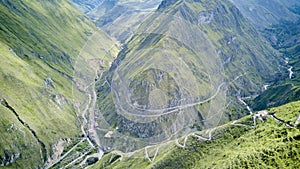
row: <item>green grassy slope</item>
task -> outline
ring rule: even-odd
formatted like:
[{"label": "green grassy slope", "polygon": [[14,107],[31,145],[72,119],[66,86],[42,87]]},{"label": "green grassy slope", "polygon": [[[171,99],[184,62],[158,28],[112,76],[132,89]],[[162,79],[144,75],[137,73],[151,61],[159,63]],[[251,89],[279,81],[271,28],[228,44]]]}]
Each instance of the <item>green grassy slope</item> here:
[{"label": "green grassy slope", "polygon": [[[170,142],[166,144],[157,145],[156,147],[160,147],[158,154],[153,162],[149,162],[145,157],[144,150],[137,151],[132,154],[123,154],[121,158],[121,153],[111,153],[107,154],[95,165],[91,168],[297,168],[299,164],[300,153],[299,149],[300,143],[299,127],[289,128],[284,123],[294,124],[299,115],[300,107],[300,102],[295,102],[279,107],[273,108],[269,110],[276,118],[280,119],[283,123],[276,122],[273,118],[269,117],[264,123],[260,122],[254,128],[253,123],[252,116],[247,116],[234,122],[234,124],[230,123],[216,128],[212,133],[212,141],[207,141],[199,140],[191,134],[188,138],[185,148],[176,146],[174,142]],[[154,157],[155,147],[149,151],[151,159]],[[207,137],[204,131],[196,134]],[[184,139],[179,140],[182,143]]]},{"label": "green grassy slope", "polygon": [[72,63],[87,39],[87,35],[91,34],[96,29],[89,20],[72,6],[69,2],[63,1],[40,2],[36,1],[5,1],[1,3],[1,32],[0,37],[2,42],[4,42],[14,49],[14,50],[19,57],[29,59],[34,59],[38,58],[44,61],[48,64],[57,69],[64,72],[68,75],[72,75]]},{"label": "green grassy slope", "polygon": [[[15,149],[13,141],[16,133],[11,133],[10,137],[2,138],[11,143],[7,144],[2,144],[1,152],[3,153],[7,149],[9,153],[3,154],[0,157],[10,156],[17,152],[21,153],[20,159],[25,158],[24,160],[17,160],[12,167],[16,165],[25,165],[32,166],[30,161],[27,165],[24,161],[28,158],[38,163],[42,164],[45,159],[52,154],[50,146],[61,138],[71,138],[79,134],[79,120],[76,126],[76,117],[75,110],[70,101],[71,97],[68,91],[71,92],[71,83],[68,79],[64,78],[57,72],[46,66],[46,71],[37,66],[43,65],[42,63],[34,65],[31,65],[21,59],[12,53],[7,46],[1,43],[1,85],[1,98],[6,100],[10,107],[12,107],[22,120],[27,123],[30,128],[35,131],[39,139],[43,141],[46,149],[41,156],[38,149],[42,149],[41,144],[28,149],[26,146],[17,145],[18,151],[12,151],[11,148]],[[55,87],[45,85],[45,77],[54,77]],[[11,121],[10,118],[0,117],[7,121],[2,125],[14,125],[14,121]],[[26,155],[25,157],[26,151],[34,151],[38,152]],[[43,159],[36,160],[34,159],[39,157],[43,157]],[[11,110],[9,115],[14,116],[13,112]],[[25,127],[24,132],[30,132]]]},{"label": "green grassy slope", "polygon": [[[33,168],[42,167],[45,162],[53,155],[53,149],[59,140],[78,137],[82,134],[80,130],[81,120],[73,99],[82,103],[85,98],[84,93],[78,89],[74,84],[75,80],[80,77],[74,74],[77,65],[78,56],[81,60],[88,59],[93,59],[96,57],[105,57],[106,53],[103,48],[110,48],[115,43],[103,33],[97,29],[94,25],[69,2],[64,0],[44,1],[33,0],[17,1],[0,1],[0,91],[1,107],[0,111],[1,115],[0,120],[1,135],[0,148],[0,165],[9,168]],[[95,44],[83,48],[89,39],[92,39]]]}]

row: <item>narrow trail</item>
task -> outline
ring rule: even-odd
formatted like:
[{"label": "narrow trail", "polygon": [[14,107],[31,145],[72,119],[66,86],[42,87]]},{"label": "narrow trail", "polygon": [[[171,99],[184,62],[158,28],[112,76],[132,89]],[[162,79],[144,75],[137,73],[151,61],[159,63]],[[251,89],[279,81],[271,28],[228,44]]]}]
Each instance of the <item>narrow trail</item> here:
[{"label": "narrow trail", "polygon": [[[205,137],[195,133],[192,133],[186,136],[183,145],[180,144],[178,138],[176,141],[175,139],[175,144],[179,147],[184,148],[186,147],[186,143],[189,135],[193,135],[192,136],[197,138],[199,142],[200,141],[211,141],[213,138],[212,134],[213,132],[214,131],[220,127],[219,125],[218,127],[212,128],[205,131],[205,134],[208,134],[208,137]],[[276,121],[276,122],[285,124],[287,128],[293,128],[297,126],[300,122],[300,113],[296,121],[295,122],[294,126],[293,126],[286,122],[280,119],[273,115],[266,115],[266,117],[270,117]],[[254,123],[252,127],[252,125],[248,125],[239,123],[238,124],[236,120],[234,121],[232,121],[231,124],[232,125],[243,127],[247,127],[254,128],[256,125],[256,121],[252,122]],[[253,117],[254,117],[258,115],[256,113]],[[264,122],[263,119],[262,122]],[[149,160],[148,158],[149,162],[151,159]],[[146,149],[145,150],[146,152]]]},{"label": "narrow trail", "polygon": [[[180,144],[178,139],[175,140],[175,145],[181,148],[185,148],[187,146],[186,144],[188,140],[189,136],[197,137],[198,141],[212,141],[213,139],[213,132],[222,126],[219,126],[214,128],[208,129],[205,132],[206,135],[207,133],[208,137],[205,137],[200,135],[196,133],[195,132],[187,135],[184,139],[184,143],[182,144]],[[145,158],[151,163],[154,161],[158,154],[159,148],[156,148],[155,154],[154,155],[152,159],[151,160],[148,150],[150,148],[155,146],[147,146],[144,148],[145,154]],[[270,117],[279,123],[284,123],[287,127],[292,128],[294,127],[273,115],[268,115],[268,117]],[[255,126],[238,123],[236,119],[235,121],[232,121],[231,124],[232,125],[243,127],[249,127],[254,128]],[[297,126],[300,122],[300,113],[296,121],[295,122],[295,126]],[[118,152],[120,153],[114,153],[121,156],[121,160],[126,153]]]},{"label": "narrow trail", "polygon": [[[115,151],[110,152],[112,153],[112,154],[121,156],[120,159],[120,160],[124,160],[123,159],[125,155],[123,154],[126,154],[120,151],[115,150]],[[128,154],[128,153],[127,152],[127,154]]]},{"label": "narrow trail", "polygon": [[189,135],[187,135],[184,140],[184,142],[182,146],[179,142],[179,138],[178,140],[177,138],[175,142],[177,146],[184,148],[186,147],[186,143],[188,139]]},{"label": "narrow trail", "polygon": [[[81,166],[82,166],[86,163],[87,159],[92,158],[93,157],[98,158],[98,154],[94,154],[86,156],[84,160],[78,165]],[[83,155],[82,159],[84,157]]]},{"label": "narrow trail", "polygon": [[66,168],[67,168],[75,164],[77,161],[81,159],[88,154],[91,150],[91,149],[87,151],[81,155],[77,158],[75,159],[67,165],[63,167]]},{"label": "narrow trail", "polygon": [[296,121],[295,122],[294,127],[296,127],[300,122],[300,113]]},{"label": "narrow trail", "polygon": [[144,148],[145,150],[145,156],[147,160],[148,158],[149,162],[153,162],[158,154],[159,148],[156,148],[156,150],[154,155],[152,159],[150,157],[148,153],[148,148],[151,148],[153,146],[148,146]]},{"label": "narrow trail", "polygon": [[[157,117],[170,114],[178,111],[178,110],[187,108],[202,104],[210,101],[214,99],[219,93],[222,87],[223,86],[227,83],[223,82],[218,87],[217,91],[209,98],[205,100],[197,102],[184,105],[172,107],[171,108],[159,109],[153,109],[155,110],[148,109],[144,109],[138,108],[134,106],[137,109],[143,111],[148,111],[152,113],[155,112],[159,113],[159,114],[148,115],[138,114],[134,114],[126,111],[124,112],[130,115],[133,115],[141,117]],[[112,88],[111,88],[115,93],[116,97],[117,95],[116,91]],[[120,101],[118,97],[117,96],[117,100],[118,100],[120,104]],[[161,113],[159,112],[165,111],[167,112]]]},{"label": "narrow trail", "polygon": [[[181,109],[183,109],[206,103],[216,98],[218,95],[222,87],[227,84],[230,84],[237,80],[243,76],[244,76],[248,73],[245,73],[241,74],[231,81],[226,83],[227,82],[222,82],[217,88],[217,90],[213,95],[206,99],[201,101],[183,105],[177,106],[161,109],[145,109],[137,107],[128,102],[127,98],[126,101],[126,103],[132,107],[132,108],[137,110],[150,112],[153,113],[158,113],[156,114],[139,114],[126,111],[125,109],[121,107],[119,108],[123,110],[123,112],[129,115],[133,115],[141,117],[149,117],[149,118],[153,117],[157,117],[170,114],[178,111]],[[118,94],[117,92],[109,82],[108,81],[106,76],[105,79],[107,83],[116,97],[114,97],[119,104],[120,105],[122,105]]]},{"label": "narrow trail", "polygon": [[56,164],[58,163],[71,153],[77,146],[85,140],[87,139],[85,138],[84,138],[81,140],[75,145],[67,152],[62,156],[56,160],[52,163],[46,166],[45,165],[45,169],[48,169],[52,167]]},{"label": "narrow trail", "polygon": [[210,129],[209,129],[204,133],[208,134],[208,138],[206,137],[204,137],[198,134],[194,133],[192,134],[193,136],[198,138],[199,142],[201,140],[207,141],[211,141],[213,139],[212,136],[212,132],[216,130],[218,127]]},{"label": "narrow trail", "polygon": [[238,124],[236,120],[232,122],[231,125],[239,126],[246,127],[255,127],[253,126],[239,123]]},{"label": "narrow trail", "polygon": [[265,117],[267,118],[270,117],[276,121],[278,123],[284,124],[288,127],[290,128],[294,128],[296,126],[296,122],[298,122],[299,124],[300,118],[300,114],[297,120],[295,122],[294,126],[293,126],[290,124],[278,118],[272,114],[271,115],[267,114],[262,116],[258,114],[255,114],[253,117],[253,126],[249,125],[241,124],[237,124],[236,121],[234,121],[230,124],[238,126],[251,127],[255,127],[257,125],[256,122],[257,117],[260,121],[264,122],[266,121],[262,118]]},{"label": "narrow trail", "polygon": [[199,135],[195,133],[194,133],[191,135],[199,139],[198,140],[198,141],[202,140],[205,141],[209,141],[210,139]]},{"label": "narrow trail", "polygon": [[213,129],[209,129],[206,133],[208,133],[209,137],[209,140],[212,140],[212,133],[215,129],[216,131],[216,128],[211,128]]}]

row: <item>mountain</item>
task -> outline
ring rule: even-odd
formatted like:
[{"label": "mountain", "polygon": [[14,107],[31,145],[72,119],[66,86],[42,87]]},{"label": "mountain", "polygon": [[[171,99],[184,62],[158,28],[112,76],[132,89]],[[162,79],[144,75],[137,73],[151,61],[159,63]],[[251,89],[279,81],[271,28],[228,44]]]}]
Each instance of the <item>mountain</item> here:
[{"label": "mountain", "polygon": [[[91,168],[116,168],[146,168],[196,168],[200,169],[205,168],[297,168],[299,164],[300,151],[298,147],[300,146],[299,123],[300,117],[299,113],[300,107],[300,102],[294,102],[283,106],[270,109],[269,112],[273,112],[263,122],[257,119],[257,123],[254,127],[253,115],[249,115],[236,121],[217,127],[213,129],[194,133],[181,138],[179,141],[171,141],[164,143],[155,145],[130,153],[113,152],[105,155],[100,161]],[[211,139],[208,138],[211,133]]]},{"label": "mountain", "polygon": [[280,1],[276,0],[260,1],[253,0],[251,1],[237,1],[233,0],[234,3],[251,22],[258,27],[262,35],[271,43],[274,48],[282,53],[285,63],[280,66],[285,69],[284,78],[280,80],[273,81],[268,84],[265,91],[253,99],[248,101],[254,110],[260,110],[270,107],[279,106],[294,101],[299,100],[300,98],[299,75],[299,54],[300,50],[299,45],[300,41],[299,39],[300,3],[299,1]]},{"label": "mountain", "polygon": [[259,28],[263,29],[270,26],[274,24],[274,25],[278,24],[282,21],[288,21],[293,22],[298,20],[300,16],[296,13],[299,12],[300,2],[297,0],[267,0],[263,1],[259,0],[231,0],[241,11],[243,14],[245,16],[254,24]]},{"label": "mountain", "polygon": [[155,13],[142,22],[134,36],[126,41],[121,51],[109,70],[102,74],[102,78],[97,83],[97,104],[99,109],[98,118],[100,141],[105,151],[120,150],[126,152],[135,150],[148,145],[159,143],[185,135],[197,130],[212,128],[250,113],[241,98],[256,95],[262,92],[264,84],[277,78],[281,78],[280,56],[242,15],[234,5],[226,0],[218,1],[194,1],[163,1]]},{"label": "mountain", "polygon": [[104,0],[72,0],[72,1],[76,6],[78,8],[83,12],[86,14],[88,13],[99,6],[103,1]]},{"label": "mountain", "polygon": [[43,1],[37,0],[25,1],[1,0],[0,8],[0,166],[6,168],[147,168],[297,168],[299,164],[299,134],[300,112],[299,91],[299,2],[295,0],[286,1],[272,0],[261,1],[253,0],[246,1],[224,0],[152,0],[148,1],[110,0],[59,0]]},{"label": "mountain", "polygon": [[[140,0],[136,1],[120,0],[103,0],[101,4],[91,10],[86,15],[93,20],[97,26],[101,28],[106,32],[113,37],[117,38],[119,41],[123,42],[129,37],[135,34],[136,30],[142,21],[146,19],[158,6],[162,0]],[[82,1],[82,2],[77,0],[76,2],[86,3],[86,1]]]},{"label": "mountain", "polygon": [[[5,168],[44,168],[47,164],[51,163],[60,157],[61,151],[68,145],[73,143],[82,138],[82,133],[81,129],[83,120],[81,117],[81,110],[85,105],[86,94],[78,84],[81,77],[76,73],[81,71],[78,69],[79,61],[90,62],[89,59],[97,60],[103,58],[103,66],[108,65],[108,61],[113,59],[109,54],[109,49],[113,47],[116,43],[103,32],[96,28],[93,23],[73,6],[70,2],[63,0],[41,1],[34,0],[30,1],[24,1],[2,0],[0,4],[0,58],[1,62],[0,75],[0,110],[1,114],[0,121],[0,166],[5,166]],[[92,45],[84,46],[94,38],[93,42],[99,46]],[[91,57],[96,51],[98,55]],[[105,47],[107,51],[101,49]],[[88,78],[85,82],[90,82]]]},{"label": "mountain", "polygon": [[299,21],[293,22],[287,22],[287,21],[273,26],[264,30],[263,33],[269,40],[273,47],[277,49],[281,52],[285,59],[285,64],[281,65],[286,69],[286,78],[279,81],[275,81],[271,83],[267,90],[257,97],[252,101],[253,108],[258,109],[263,109],[267,107],[272,107],[282,105],[289,102],[294,101],[300,100],[300,95],[299,72],[300,68],[299,61],[299,56],[300,50],[299,43],[300,45],[299,34],[300,36],[299,30],[300,26]]}]

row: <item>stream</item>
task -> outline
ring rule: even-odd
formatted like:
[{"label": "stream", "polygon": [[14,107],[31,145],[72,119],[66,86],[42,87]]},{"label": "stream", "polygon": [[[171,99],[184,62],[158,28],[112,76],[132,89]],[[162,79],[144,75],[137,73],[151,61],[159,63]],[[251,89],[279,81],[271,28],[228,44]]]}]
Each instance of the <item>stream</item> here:
[{"label": "stream", "polygon": [[292,79],[293,71],[292,72],[293,67],[291,65],[289,69],[288,68],[289,74],[289,78]]},{"label": "stream", "polygon": [[246,105],[246,107],[250,114],[254,114],[253,113],[249,105],[240,97],[238,97],[238,99],[245,107]]},{"label": "stream", "polygon": [[289,77],[291,80],[294,72],[292,71],[293,67],[289,65],[289,59],[287,58],[286,57],[285,62],[287,65],[288,66],[289,66],[288,70],[289,74]]}]

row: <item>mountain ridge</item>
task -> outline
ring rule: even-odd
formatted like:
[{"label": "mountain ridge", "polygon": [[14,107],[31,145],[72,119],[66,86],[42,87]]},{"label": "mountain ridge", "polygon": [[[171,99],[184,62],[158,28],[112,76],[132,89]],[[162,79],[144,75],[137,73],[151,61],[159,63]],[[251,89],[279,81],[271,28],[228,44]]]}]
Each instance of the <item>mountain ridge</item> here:
[{"label": "mountain ridge", "polygon": [[[151,15],[137,28],[137,33],[128,40],[108,71],[104,73],[97,85],[99,116],[98,124],[104,124],[98,133],[105,150],[109,151],[118,150],[131,150],[168,139],[174,139],[179,135],[172,135],[176,133],[186,134],[194,130],[208,128],[236,119],[248,113],[246,108],[237,98],[254,95],[260,92],[265,82],[275,77],[279,63],[276,59],[280,57],[267,42],[240,14],[237,8],[227,1],[214,2],[208,1],[181,1],[166,7],[161,6],[158,12]],[[110,131],[115,134],[107,138],[103,137]],[[187,122],[190,125],[184,126]],[[126,146],[130,143],[131,147]]]}]

